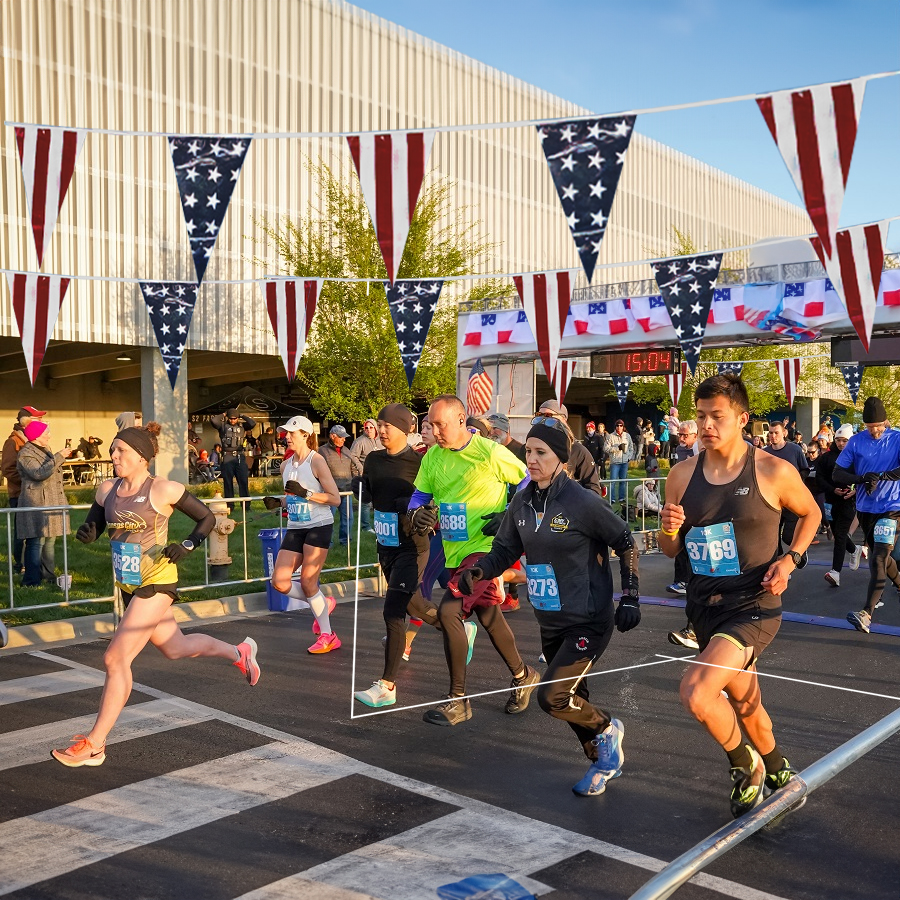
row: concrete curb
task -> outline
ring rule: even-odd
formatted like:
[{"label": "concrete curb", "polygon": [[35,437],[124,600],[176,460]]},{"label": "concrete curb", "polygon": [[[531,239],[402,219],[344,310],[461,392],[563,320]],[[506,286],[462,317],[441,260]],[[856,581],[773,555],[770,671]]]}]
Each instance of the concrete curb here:
[{"label": "concrete curb", "polygon": [[[40,649],[46,646],[86,642],[111,637],[114,632],[112,613],[49,621],[9,628],[9,642],[0,654],[11,651]],[[202,622],[212,622],[263,615],[280,615],[280,612],[269,610],[266,592],[261,592],[175,604],[172,608],[178,625],[190,625]],[[336,597],[338,603],[350,602],[354,599],[357,583],[360,593],[379,594],[379,580],[376,576],[353,581],[338,582],[320,585],[324,595]]]}]

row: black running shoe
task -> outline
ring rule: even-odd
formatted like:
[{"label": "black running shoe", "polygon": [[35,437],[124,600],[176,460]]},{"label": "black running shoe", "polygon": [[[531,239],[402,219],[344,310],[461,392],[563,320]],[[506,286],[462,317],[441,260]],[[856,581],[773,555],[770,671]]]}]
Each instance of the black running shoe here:
[{"label": "black running shoe", "polygon": [[732,817],[737,818],[750,811],[762,802],[764,798],[765,767],[761,758],[753,748],[746,745],[752,759],[750,767],[734,767],[730,770],[733,783],[730,798]]},{"label": "black running shoe", "polygon": [[505,710],[506,714],[517,714],[525,711],[529,704],[531,695],[541,680],[541,675],[534,669],[526,665],[525,675],[520,679],[513,679],[511,683],[512,691],[506,703]]},{"label": "black running shoe", "polygon": [[450,697],[446,702],[425,712],[423,716],[423,721],[440,726],[454,726],[472,718],[472,712],[469,700]]}]

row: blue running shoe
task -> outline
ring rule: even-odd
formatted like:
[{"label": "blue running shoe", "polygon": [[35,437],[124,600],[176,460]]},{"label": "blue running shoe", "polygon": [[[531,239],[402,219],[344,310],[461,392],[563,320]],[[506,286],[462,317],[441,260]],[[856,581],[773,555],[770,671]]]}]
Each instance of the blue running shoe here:
[{"label": "blue running shoe", "polygon": [[600,771],[611,777],[620,770],[624,761],[624,753],[622,749],[622,745],[624,734],[624,727],[620,720],[614,718],[606,729],[595,737],[593,743],[597,746],[598,752],[597,764]]},{"label": "blue running shoe", "polygon": [[474,650],[474,644],[477,632],[477,624],[471,620],[464,623],[468,645],[466,664],[467,666],[469,664],[472,658]]},{"label": "blue running shoe", "polygon": [[592,763],[584,777],[572,788],[573,792],[577,795],[584,796],[596,796],[602,794],[605,790],[608,781],[621,775],[620,769],[611,775],[601,770],[599,761]]}]

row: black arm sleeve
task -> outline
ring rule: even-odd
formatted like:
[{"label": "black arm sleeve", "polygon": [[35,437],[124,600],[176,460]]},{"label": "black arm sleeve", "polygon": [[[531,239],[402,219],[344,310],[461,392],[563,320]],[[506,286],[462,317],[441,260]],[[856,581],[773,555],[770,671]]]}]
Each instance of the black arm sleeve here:
[{"label": "black arm sleeve", "polygon": [[631,532],[626,528],[623,532],[618,542],[608,545],[618,553],[622,591],[623,595],[639,596],[638,553]]},{"label": "black arm sleeve", "polygon": [[900,481],[900,467],[880,473],[880,480],[885,481]]},{"label": "black arm sleeve", "polygon": [[84,543],[93,543],[104,532],[107,526],[104,507],[94,501],[79,531],[86,527],[90,530]]},{"label": "black arm sleeve", "polygon": [[187,539],[193,542],[196,548],[208,535],[215,525],[215,517],[209,508],[186,490],[173,506],[195,521],[197,525]]},{"label": "black arm sleeve", "polygon": [[849,470],[840,466],[836,465],[833,470],[832,479],[835,484],[841,486],[848,486],[864,482],[863,476],[855,474]]}]

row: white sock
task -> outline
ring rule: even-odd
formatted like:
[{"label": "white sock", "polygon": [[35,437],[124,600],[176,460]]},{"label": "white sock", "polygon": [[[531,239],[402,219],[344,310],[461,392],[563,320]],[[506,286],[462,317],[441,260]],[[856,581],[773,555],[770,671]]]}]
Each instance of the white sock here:
[{"label": "white sock", "polygon": [[287,593],[287,597],[291,598],[286,607],[286,611],[294,611],[309,608],[309,604],[299,581],[292,580],[291,587]]},{"label": "white sock", "polygon": [[328,604],[326,599],[320,589],[316,594],[306,599],[313,612],[322,634],[331,634],[332,632],[328,610]]}]

